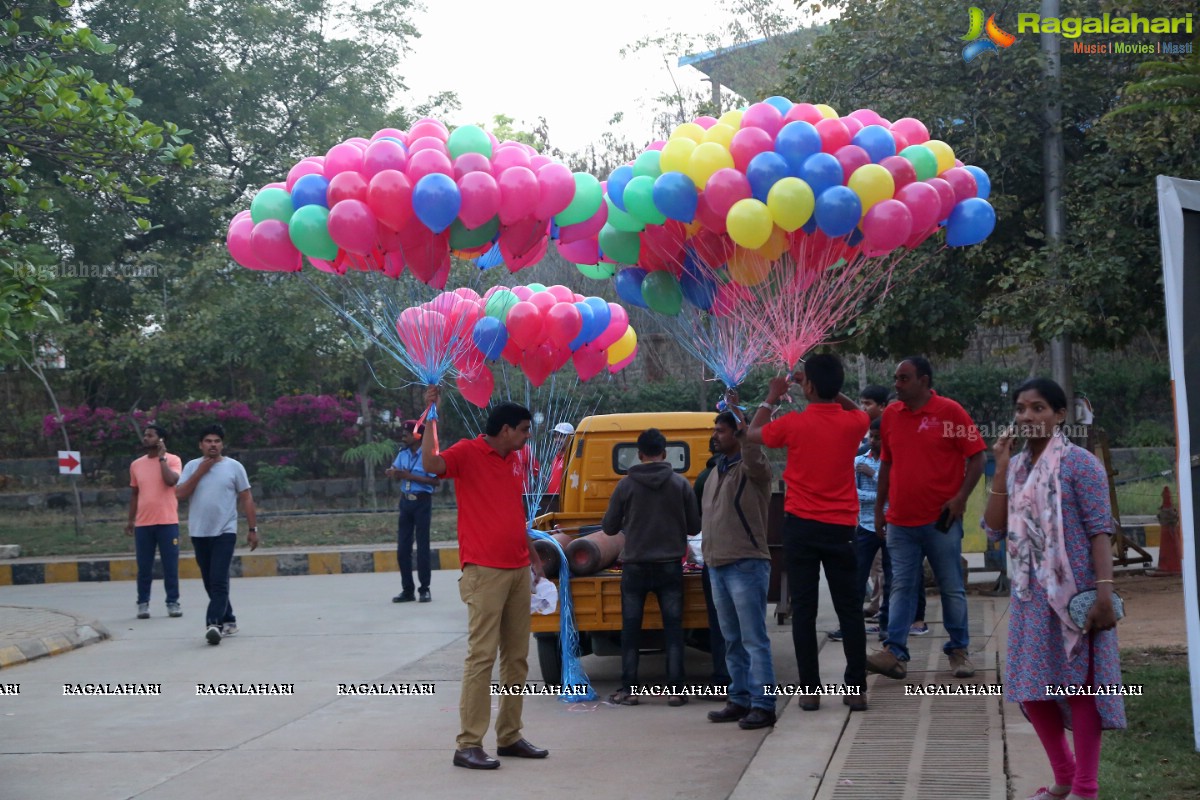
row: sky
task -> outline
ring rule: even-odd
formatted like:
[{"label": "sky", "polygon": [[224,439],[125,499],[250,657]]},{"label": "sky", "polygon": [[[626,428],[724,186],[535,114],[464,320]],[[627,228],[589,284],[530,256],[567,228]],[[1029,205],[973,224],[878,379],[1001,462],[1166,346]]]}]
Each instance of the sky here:
[{"label": "sky", "polygon": [[610,0],[591,3],[556,0],[526,0],[508,5],[477,0],[428,0],[426,10],[413,19],[421,35],[402,64],[410,102],[417,102],[444,90],[456,91],[463,107],[443,121],[454,124],[482,124],[489,128],[496,113],[513,117],[517,129],[531,130],[540,115],[548,119],[551,144],[572,153],[599,139],[616,111],[625,111],[625,121],[618,132],[640,146],[651,141],[652,97],[674,90],[671,71],[681,87],[710,88],[694,67],[677,67],[673,58],[669,73],[659,51],[647,51],[622,58],[619,51],[644,37],[674,32],[703,34],[720,31],[730,17],[712,0]]}]

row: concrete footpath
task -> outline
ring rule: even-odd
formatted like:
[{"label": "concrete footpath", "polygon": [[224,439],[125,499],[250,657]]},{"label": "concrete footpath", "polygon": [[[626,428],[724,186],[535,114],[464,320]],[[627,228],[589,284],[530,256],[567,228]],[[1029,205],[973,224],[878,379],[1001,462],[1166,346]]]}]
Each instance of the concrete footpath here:
[{"label": "concrete footpath", "polygon": [[[395,797],[455,798],[485,791],[493,799],[577,796],[582,791],[592,798],[929,798],[1023,798],[1044,781],[1048,770],[1036,738],[1017,710],[994,697],[905,697],[904,684],[995,684],[1006,631],[1007,598],[970,597],[973,659],[981,671],[973,681],[957,681],[946,670],[938,600],[929,596],[930,636],[912,639],[914,662],[906,683],[872,677],[870,712],[851,715],[835,696],[814,714],[783,701],[775,729],[753,732],[707,722],[705,715],[720,705],[696,700],[679,709],[654,698],[637,707],[616,707],[601,701],[565,704],[552,697],[527,697],[524,716],[528,739],[553,751],[546,761],[506,760],[497,772],[474,772],[449,765],[458,726],[457,706],[466,632],[466,611],[456,594],[457,570],[439,570],[433,574],[433,604],[392,604],[399,576],[383,574],[306,575],[286,580],[247,577],[233,582],[232,597],[242,631],[215,648],[203,642],[203,589],[198,580],[182,581],[183,619],[166,618],[160,582],[155,583],[149,620],[135,619],[134,586],[127,582],[54,583],[0,587],[0,634],[12,627],[52,636],[82,625],[112,633],[109,642],[0,669],[0,798],[207,798],[215,791],[258,798]],[[789,627],[769,622],[778,682],[797,680]],[[618,686],[619,658],[588,656],[582,662],[601,698]],[[200,694],[212,684],[265,684],[290,695],[242,696]],[[415,694],[388,696],[339,696],[339,684],[398,684]],[[844,664],[840,645],[822,639],[823,680],[839,682]],[[663,678],[664,657],[651,653],[641,659],[644,682]],[[708,677],[708,655],[688,649],[688,676]],[[98,685],[159,693],[95,697],[88,685]],[[824,588],[818,630],[837,627]],[[530,681],[541,680],[531,647]],[[484,742],[494,752],[494,732]]]}]

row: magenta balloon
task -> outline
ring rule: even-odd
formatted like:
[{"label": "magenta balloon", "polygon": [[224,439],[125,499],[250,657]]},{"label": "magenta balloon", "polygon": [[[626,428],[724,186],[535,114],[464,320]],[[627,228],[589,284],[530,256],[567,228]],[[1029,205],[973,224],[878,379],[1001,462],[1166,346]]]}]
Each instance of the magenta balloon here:
[{"label": "magenta balloon", "polygon": [[297,163],[290,169],[285,182],[285,189],[290,192],[296,182],[299,178],[309,174],[324,175],[323,164],[308,160]]},{"label": "magenta balloon", "polygon": [[894,184],[897,190],[917,180],[916,173],[911,161],[900,156],[887,156],[879,162],[892,176]]},{"label": "magenta balloon", "polygon": [[608,206],[607,202],[601,202],[596,212],[588,219],[573,225],[566,226],[559,228],[559,240],[561,244],[566,245],[585,240],[595,238],[606,223],[608,214]]},{"label": "magenta balloon", "polygon": [[515,167],[523,167],[527,169],[530,167],[531,158],[525,150],[517,146],[503,146],[495,151],[492,157],[492,166],[494,174],[502,174],[505,170]]},{"label": "magenta balloon", "polygon": [[361,255],[371,254],[376,247],[378,222],[376,216],[365,202],[348,198],[337,204],[330,211],[327,224],[330,236],[337,245],[349,252]]},{"label": "magenta balloon", "polygon": [[846,125],[839,119],[823,119],[815,124],[822,143],[822,152],[833,154],[840,148],[850,144],[852,137]]},{"label": "magenta balloon", "polygon": [[263,186],[263,189],[277,188],[286,190],[287,192],[288,188],[286,182],[273,182]]},{"label": "magenta balloon", "polygon": [[757,154],[774,149],[774,135],[759,127],[743,127],[733,135],[729,149],[732,156],[737,170],[744,173],[749,163]]},{"label": "magenta balloon", "polygon": [[779,110],[772,105],[764,102],[752,104],[744,113],[741,120],[741,129],[752,128],[758,128],[764,130],[773,139],[784,124],[783,116]]},{"label": "magenta balloon", "polygon": [[561,228],[560,237],[556,244],[559,255],[569,262],[584,265],[595,265],[599,263],[599,248],[597,239],[593,237],[578,240],[574,240],[569,243],[564,243],[561,238]]},{"label": "magenta balloon", "polygon": [[528,301],[532,303],[539,309],[539,313],[544,317],[553,306],[560,301],[549,291],[535,291]]},{"label": "magenta balloon", "polygon": [[320,259],[310,258],[307,260],[319,271],[326,272],[332,274],[344,274],[345,270],[345,265],[339,268],[332,262]]},{"label": "magenta balloon", "polygon": [[426,149],[415,152],[410,152],[407,166],[405,171],[411,183],[415,186],[422,178],[429,174],[440,173],[452,177],[454,173],[453,167],[449,158],[446,154],[433,149]]},{"label": "magenta balloon", "polygon": [[870,249],[884,253],[889,252],[907,241],[912,232],[913,221],[910,211],[903,202],[895,199],[887,199],[873,205],[868,211],[861,223],[864,239]]},{"label": "magenta balloon", "polygon": [[481,172],[492,175],[492,167],[490,159],[481,153],[469,152],[462,155],[453,161],[454,176],[456,180],[460,178],[464,175],[473,172]]},{"label": "magenta balloon", "polygon": [[339,173],[348,171],[357,172],[362,172],[364,151],[353,144],[344,142],[331,148],[325,155],[324,176],[330,178]]},{"label": "magenta balloon", "polygon": [[878,125],[882,125],[882,118],[878,113],[871,109],[861,108],[852,112],[847,116],[860,121],[863,126]]},{"label": "magenta balloon", "polygon": [[569,288],[560,284],[551,285],[545,290],[555,297],[558,302],[573,303],[575,293]]},{"label": "magenta balloon", "polygon": [[[404,173],[393,170],[384,170],[371,179],[367,191],[366,202],[370,209],[381,222],[392,229],[398,231],[404,229],[413,218],[412,197],[413,188],[412,183]],[[337,207],[348,200],[342,200],[335,205]]]},{"label": "magenta balloon", "polygon": [[806,121],[815,126],[820,121],[825,118],[821,112],[813,104],[807,103],[797,103],[792,106],[784,116],[784,124],[794,121]]},{"label": "magenta balloon", "polygon": [[650,143],[646,148],[647,150],[660,151],[665,147],[666,141],[664,140],[655,140]]},{"label": "magenta balloon", "polygon": [[610,312],[610,323],[591,343],[594,348],[605,350],[622,337],[629,325],[628,314],[622,306],[610,302],[608,304]]},{"label": "magenta balloon", "polygon": [[891,123],[890,129],[898,131],[907,139],[909,145],[922,144],[930,140],[930,135],[926,127],[921,121],[914,118],[903,118]]},{"label": "magenta balloon", "polygon": [[359,147],[364,150],[369,146],[370,142],[368,139],[361,137],[349,137],[345,142]]},{"label": "magenta balloon", "polygon": [[304,161],[310,161],[322,166],[324,165],[325,160],[325,156],[308,156],[301,160]]},{"label": "magenta balloon", "polygon": [[252,234],[255,226],[248,211],[237,215],[228,228],[226,242],[230,255],[239,265],[251,269],[260,269],[264,268],[259,262],[252,244]]},{"label": "magenta balloon", "polygon": [[384,170],[404,171],[407,163],[408,157],[404,146],[397,142],[386,139],[376,141],[370,144],[364,153],[362,171],[363,176],[368,180],[376,174]]},{"label": "magenta balloon", "polygon": [[953,187],[945,180],[939,177],[927,180],[926,183],[933,187],[938,192],[941,202],[938,220],[939,222],[949,217],[952,210],[957,201]]},{"label": "magenta balloon", "polygon": [[500,174],[498,181],[500,192],[500,207],[499,212],[501,224],[510,225],[533,215],[540,197],[537,176],[525,166],[515,166],[507,169]]},{"label": "magenta balloon", "polygon": [[492,219],[499,211],[501,196],[499,187],[490,174],[482,172],[471,172],[462,176],[457,182],[461,199],[459,218],[468,229],[475,229]]},{"label": "magenta balloon", "polygon": [[840,118],[840,120],[847,129],[852,139],[865,125],[861,120],[851,117]]},{"label": "magenta balloon", "polygon": [[549,339],[561,348],[566,348],[581,332],[583,323],[580,311],[573,303],[574,302],[560,302],[551,307],[546,314],[545,323],[545,329]]},{"label": "magenta balloon", "polygon": [[928,183],[922,182],[911,182],[899,188],[894,198],[903,203],[909,209],[912,220],[912,231],[923,231],[930,227],[935,226],[938,221],[941,207],[941,200],[936,189]]},{"label": "magenta balloon", "polygon": [[531,157],[529,167],[536,174],[544,167],[555,162],[553,158],[542,154],[538,154]]},{"label": "magenta balloon", "polygon": [[408,151],[410,155],[425,150],[435,150],[449,157],[449,152],[444,140],[433,136],[423,136],[415,140],[412,140],[408,146]]},{"label": "magenta balloon", "polygon": [[541,311],[531,302],[527,300],[522,300],[513,305],[509,310],[505,322],[509,339],[523,349],[529,349],[540,342],[543,332],[544,321]]},{"label": "magenta balloon", "polygon": [[385,128],[379,130],[371,136],[371,141],[373,142],[384,137],[389,137],[397,139],[402,142],[406,141],[407,134],[400,130],[393,128]]},{"label": "magenta balloon", "polygon": [[939,177],[949,183],[955,192],[956,203],[977,196],[978,192],[978,184],[971,172],[960,166],[945,171]]},{"label": "magenta balloon", "polygon": [[288,229],[288,224],[276,219],[269,219],[255,225],[251,235],[251,244],[261,269],[276,271],[299,271],[302,267],[300,253],[291,241]]},{"label": "magenta balloon", "polygon": [[699,125],[703,129],[707,130],[719,123],[719,120],[711,116],[704,115],[699,117],[694,120],[695,124]]},{"label": "magenta balloon", "polygon": [[539,199],[534,213],[538,219],[548,219],[567,208],[575,197],[575,179],[570,169],[561,163],[550,163],[541,167],[536,173],[539,189]]},{"label": "magenta balloon", "polygon": [[854,171],[860,167],[872,163],[869,154],[862,148],[856,145],[850,144],[838,149],[834,154],[835,158],[841,164],[845,178],[844,183],[848,182]]},{"label": "magenta balloon", "polygon": [[724,219],[734,204],[741,200],[752,197],[752,190],[749,182],[745,175],[739,170],[730,168],[724,168],[714,172],[705,185],[704,194],[709,210],[714,214]]},{"label": "magenta balloon", "polygon": [[535,292],[527,286],[515,286],[510,290],[520,299],[518,300],[527,301]]},{"label": "magenta balloon", "polygon": [[431,137],[439,139],[444,142],[448,140],[449,135],[448,130],[444,124],[432,118],[424,118],[413,125],[408,134],[408,142],[413,143],[418,139],[424,137]]}]

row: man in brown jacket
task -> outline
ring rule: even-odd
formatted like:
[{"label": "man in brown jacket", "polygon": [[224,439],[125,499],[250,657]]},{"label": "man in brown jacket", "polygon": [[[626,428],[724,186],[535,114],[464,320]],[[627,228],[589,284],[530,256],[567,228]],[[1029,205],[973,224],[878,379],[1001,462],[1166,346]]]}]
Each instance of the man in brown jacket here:
[{"label": "man in brown jacket", "polygon": [[[710,722],[737,722],[742,729],[756,729],[776,724],[775,698],[766,694],[765,687],[775,685],[770,643],[766,627],[766,606],[771,564],[767,540],[767,521],[772,479],[772,470],[761,445],[744,441],[746,423],[739,411],[728,410],[716,416],[713,433],[719,460],[705,483],[702,504],[704,562],[710,571],[714,600],[726,646],[726,661],[731,680],[726,707],[708,714]],[[737,409],[735,396],[728,408]]]}]

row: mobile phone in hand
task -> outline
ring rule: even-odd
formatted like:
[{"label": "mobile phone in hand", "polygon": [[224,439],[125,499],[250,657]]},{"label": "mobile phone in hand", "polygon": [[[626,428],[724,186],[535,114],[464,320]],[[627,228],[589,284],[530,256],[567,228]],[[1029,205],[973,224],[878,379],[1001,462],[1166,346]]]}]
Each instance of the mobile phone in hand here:
[{"label": "mobile phone in hand", "polygon": [[935,528],[940,532],[947,533],[950,529],[954,520],[948,507],[943,509],[941,514],[935,524]]}]

